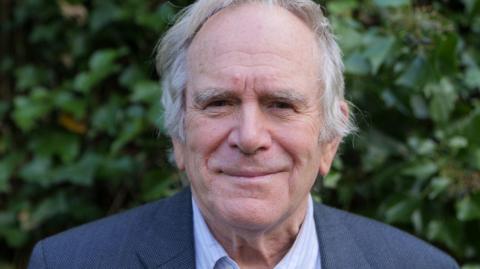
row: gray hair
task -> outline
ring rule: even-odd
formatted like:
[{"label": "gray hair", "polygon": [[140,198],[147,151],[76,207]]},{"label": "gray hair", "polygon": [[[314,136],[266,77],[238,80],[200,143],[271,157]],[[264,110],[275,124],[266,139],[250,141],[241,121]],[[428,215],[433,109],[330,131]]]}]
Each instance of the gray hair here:
[{"label": "gray hair", "polygon": [[324,125],[319,137],[320,141],[327,141],[337,137],[343,138],[355,129],[351,116],[346,119],[342,112],[340,104],[344,99],[344,93],[343,64],[340,49],[331,31],[328,19],[324,16],[320,6],[310,0],[199,0],[183,10],[177,21],[165,35],[157,45],[157,55],[156,59],[157,71],[160,76],[163,90],[162,101],[164,109],[164,126],[170,136],[185,143],[184,123],[185,113],[185,92],[187,81],[187,51],[197,32],[208,19],[219,11],[228,7],[251,2],[256,2],[283,7],[302,19],[312,30],[317,38],[319,50],[323,55],[319,61],[321,69],[320,78],[323,88],[321,103]]}]

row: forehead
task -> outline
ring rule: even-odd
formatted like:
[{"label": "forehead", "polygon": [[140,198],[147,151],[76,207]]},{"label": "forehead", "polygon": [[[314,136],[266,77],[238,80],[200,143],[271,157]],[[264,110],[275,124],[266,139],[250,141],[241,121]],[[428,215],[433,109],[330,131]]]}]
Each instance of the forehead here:
[{"label": "forehead", "polygon": [[249,3],[223,9],[207,20],[196,35],[188,51],[188,58],[189,69],[203,69],[224,64],[228,65],[234,62],[246,66],[250,64],[262,64],[262,62],[271,62],[280,65],[289,66],[293,69],[315,66],[316,72],[319,54],[316,38],[312,30],[299,18],[289,11],[279,6],[256,3]]}]

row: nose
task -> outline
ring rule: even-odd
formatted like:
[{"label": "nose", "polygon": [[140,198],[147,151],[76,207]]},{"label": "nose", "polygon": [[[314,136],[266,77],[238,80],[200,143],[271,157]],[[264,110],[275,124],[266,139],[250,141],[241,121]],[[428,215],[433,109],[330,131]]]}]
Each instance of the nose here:
[{"label": "nose", "polygon": [[247,105],[244,105],[241,110],[241,114],[237,122],[229,135],[228,140],[229,146],[238,150],[247,155],[252,155],[260,151],[266,150],[272,145],[272,139],[270,133],[267,128],[267,122],[261,110],[257,105],[251,104]]}]

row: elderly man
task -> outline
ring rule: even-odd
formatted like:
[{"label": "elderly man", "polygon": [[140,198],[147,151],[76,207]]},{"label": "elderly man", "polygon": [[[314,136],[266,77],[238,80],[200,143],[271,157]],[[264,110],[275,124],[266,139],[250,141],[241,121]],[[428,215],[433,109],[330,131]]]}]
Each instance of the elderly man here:
[{"label": "elderly man", "polygon": [[432,246],[388,226],[314,203],[309,193],[317,176],[327,174],[342,138],[352,130],[348,106],[343,97],[342,64],[339,51],[319,6],[308,0],[266,0],[262,1],[220,0],[199,0],[188,9],[163,39],[159,47],[158,64],[163,83],[166,126],[172,138],[176,163],[187,175],[192,187],[171,198],[150,204],[74,229],[39,242],[33,252],[30,268],[319,268],[458,268],[453,260]]}]

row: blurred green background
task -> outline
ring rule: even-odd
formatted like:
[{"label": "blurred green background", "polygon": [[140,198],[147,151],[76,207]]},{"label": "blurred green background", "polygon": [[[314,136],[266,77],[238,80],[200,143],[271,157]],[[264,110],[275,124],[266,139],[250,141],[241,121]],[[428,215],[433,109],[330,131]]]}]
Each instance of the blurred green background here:
[{"label": "blurred green background", "polygon": [[[171,195],[182,187],[179,173],[168,163],[170,143],[161,126],[162,112],[159,99],[161,93],[154,67],[154,48],[157,40],[173,21],[177,12],[192,1],[76,0],[43,1],[37,0],[1,0],[0,9],[0,268],[24,268],[32,247],[37,240],[79,224],[143,203]],[[331,205],[371,217],[396,226],[428,241],[452,255],[466,268],[480,268],[480,0],[331,0],[321,1],[332,23],[343,51],[346,66],[347,96],[355,105],[354,110],[360,131],[346,140],[330,174],[315,186],[315,197]]]}]

